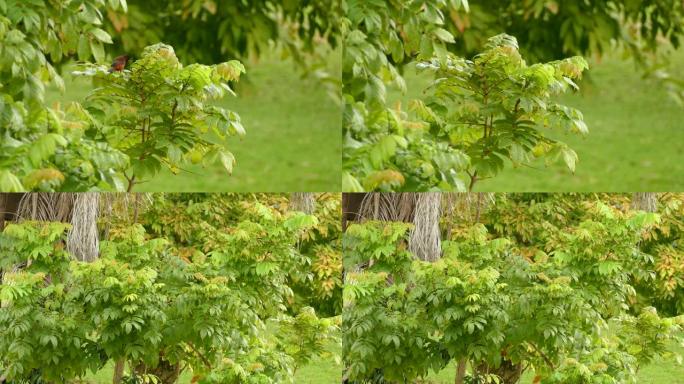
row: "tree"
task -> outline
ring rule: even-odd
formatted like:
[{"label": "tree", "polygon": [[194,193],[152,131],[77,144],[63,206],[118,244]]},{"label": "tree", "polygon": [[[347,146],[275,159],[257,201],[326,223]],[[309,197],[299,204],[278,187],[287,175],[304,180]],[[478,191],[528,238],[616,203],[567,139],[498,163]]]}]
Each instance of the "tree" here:
[{"label": "tree", "polygon": [[233,92],[227,82],[236,82],[245,69],[241,62],[231,61],[211,66],[196,64],[183,66],[175,55],[173,47],[161,43],[144,48],[140,58],[131,65],[131,70],[111,74],[104,66],[86,65],[83,71],[78,71],[74,74],[92,77],[102,83],[89,94],[85,107],[89,115],[96,116],[91,122],[91,128],[131,159],[129,168],[122,172],[129,193],[142,178],[154,176],[163,166],[177,173],[184,163],[214,162],[219,161],[230,174],[236,159],[224,146],[206,139],[203,134],[211,131],[220,139],[233,135],[244,135],[245,131],[237,114],[209,103],[222,97]]},{"label": "tree", "polygon": [[99,257],[99,231],[97,227],[97,220],[99,216],[100,195],[97,193],[82,193],[75,196],[71,217],[72,227],[67,238],[67,248],[72,255],[78,260],[88,262],[93,261]]},{"label": "tree", "polygon": [[345,288],[344,335],[345,377],[351,382],[382,378],[391,383],[424,377],[430,370],[437,371],[452,362],[470,361],[473,368],[471,379],[485,380],[492,373],[505,383],[517,383],[523,370],[532,368],[541,383],[579,382],[596,383],[608,382],[623,383],[631,382],[639,368],[658,355],[667,355],[667,341],[677,339],[683,319],[660,317],[668,313],[654,308],[658,303],[647,298],[635,305],[637,282],[651,275],[652,257],[641,250],[643,237],[661,224],[658,214],[621,210],[617,202],[620,197],[530,195],[501,195],[482,217],[484,224],[454,223],[452,240],[445,242],[442,258],[435,262],[417,261],[405,245],[411,226],[403,223],[371,222],[349,226],[345,238],[345,263],[348,272]]},{"label": "tree", "polygon": [[413,222],[414,226],[409,238],[409,249],[418,259],[426,261],[435,261],[441,257],[441,232],[439,226],[439,219],[441,215],[441,210],[442,194],[435,192],[421,193],[416,200],[414,218]]},{"label": "tree", "polygon": [[[677,47],[684,31],[682,22],[682,4],[675,0],[662,0],[646,3],[634,1],[579,2],[486,0],[477,2],[434,0],[408,0],[400,2],[379,1],[375,2],[347,1],[345,6],[349,27],[345,42],[346,47],[343,71],[343,91],[346,103],[343,128],[345,143],[343,166],[343,190],[353,192],[368,190],[393,191],[399,190],[422,191],[433,189],[464,191],[469,185],[455,175],[468,171],[472,180],[473,171],[466,155],[477,154],[476,163],[500,167],[508,156],[504,153],[502,158],[487,151],[463,152],[461,143],[452,149],[452,142],[437,139],[425,131],[437,116],[408,114],[401,105],[389,106],[386,98],[388,86],[404,91],[407,87],[401,73],[406,65],[435,58],[443,65],[449,52],[462,57],[471,57],[479,52],[491,36],[505,32],[519,38],[521,55],[535,62],[561,60],[572,55],[598,56],[615,47],[624,48],[645,68],[668,49],[665,41]],[[560,157],[573,169],[576,158],[574,152],[558,143],[553,143],[545,149],[540,147],[524,156],[547,154],[550,159]],[[674,95],[680,95],[680,81],[659,70],[658,75],[670,88]],[[519,151],[513,159],[514,164],[520,164]],[[494,155],[483,163],[481,158]],[[579,114],[570,119],[581,120]]]},{"label": "tree", "polygon": [[[422,141],[409,142],[401,137],[401,133],[395,129],[399,123],[401,112],[389,107],[386,100],[387,85],[393,84],[403,90],[406,84],[400,74],[399,66],[416,58],[421,59],[431,58],[435,51],[443,57],[446,53],[446,43],[453,40],[453,36],[442,28],[444,21],[443,8],[459,9],[462,5],[467,9],[467,2],[459,0],[405,0],[398,2],[349,0],[344,5],[346,30],[344,43],[345,49],[342,74],[342,89],[345,105],[343,117],[343,133],[345,149],[343,155],[343,191],[358,192],[375,189],[383,186],[387,189],[396,189],[405,183],[405,177],[399,172],[389,169],[381,169],[378,165],[383,159],[393,156],[398,144],[401,148],[411,146],[413,152],[432,149],[430,144]],[[440,150],[449,155],[453,154],[445,145]],[[359,168],[366,169],[361,176]],[[369,153],[374,153],[371,160]]]},{"label": "tree", "polygon": [[[393,190],[398,189],[419,190],[442,189],[461,191],[472,189],[478,180],[495,176],[503,167],[506,159],[515,165],[526,164],[534,157],[562,158],[573,172],[578,155],[564,144],[546,137],[540,129],[548,127],[561,127],[573,132],[586,133],[587,129],[580,111],[552,102],[550,97],[571,88],[579,89],[574,82],[589,65],[580,57],[544,64],[527,65],[518,52],[517,40],[507,35],[499,35],[489,39],[484,51],[471,60],[456,58],[445,53],[418,64],[418,68],[435,71],[435,80],[429,90],[433,96],[426,101],[416,100],[411,107],[414,115],[408,115],[399,110],[384,114],[385,118],[373,126],[364,122],[363,112],[353,111],[346,116],[347,151],[345,155],[345,187],[355,191],[366,189]],[[433,55],[432,46],[427,52],[420,52],[423,57]],[[464,172],[469,178],[467,185],[460,178]],[[378,99],[375,104],[382,105],[382,101]],[[367,81],[360,78],[357,82]]]},{"label": "tree", "polygon": [[[562,158],[570,170],[574,172],[577,154],[563,143],[546,137],[541,129],[558,128],[575,133],[586,134],[588,130],[580,111],[554,102],[551,97],[571,89],[579,89],[575,82],[589,66],[583,58],[575,57],[555,62],[536,64],[528,66],[519,54],[517,40],[509,35],[499,35],[489,39],[483,52],[470,61],[450,58],[445,61],[434,59],[419,66],[436,72],[436,79],[430,87],[431,96],[426,103],[417,100],[414,107],[420,120],[430,125],[426,128],[436,139],[449,143],[450,147],[460,150],[463,158],[469,159],[465,171],[469,178],[468,190],[472,190],[478,179],[494,177],[503,167],[505,160],[510,160],[515,166],[524,165],[534,157]],[[418,183],[431,181],[438,173],[442,176],[434,181],[451,185],[459,183],[451,169],[451,174],[446,177],[441,157],[435,157],[431,163],[425,158],[419,164],[420,175],[404,171],[409,177],[422,178]],[[409,167],[416,165],[415,161],[407,154]],[[449,164],[459,164],[464,162],[459,160]],[[398,159],[400,168],[403,163]]]},{"label": "tree", "polygon": [[[220,162],[230,173],[235,160],[227,149],[203,138],[206,130],[215,130],[221,136],[244,133],[238,114],[206,104],[207,99],[216,99],[231,91],[228,82],[235,81],[245,69],[238,61],[225,61],[226,54],[239,53],[241,57],[262,50],[273,39],[284,41],[289,37],[289,50],[294,53],[304,49],[314,53],[317,39],[334,42],[337,36],[332,30],[338,25],[322,14],[333,15],[337,11],[320,2],[309,2],[303,8],[290,4],[283,7],[266,2],[217,6],[215,2],[142,2],[131,7],[133,18],[141,15],[141,8],[156,14],[161,9],[166,9],[159,18],[135,25],[147,29],[146,33],[133,32],[140,38],[160,25],[178,41],[187,63],[196,53],[205,52],[204,58],[216,54],[207,61],[219,63],[210,67],[197,64],[181,66],[170,46],[157,44],[159,40],[135,39],[136,58],[130,72],[107,74],[101,64],[107,60],[104,45],[114,43],[110,32],[123,28],[128,10],[127,1],[83,0],[73,1],[66,6],[40,2],[12,0],[1,3],[0,34],[4,62],[0,64],[0,78],[4,84],[0,104],[0,149],[0,190],[12,192],[30,190],[48,191],[129,190],[142,178],[153,175],[164,165],[176,173],[185,162]],[[51,83],[63,89],[64,85],[58,71],[63,63],[75,58],[84,63],[94,57],[95,65],[85,65],[80,74],[93,77],[104,86],[96,88],[84,107],[77,103],[49,107],[45,105],[44,88]],[[200,27],[209,15],[216,15],[209,24],[240,41],[237,51],[206,50],[216,42],[216,33],[209,31],[197,40],[192,32],[179,30],[178,25],[189,25],[174,18],[179,14],[175,7],[183,10],[181,18],[196,21],[193,31],[204,31]],[[254,21],[270,30],[265,34],[257,28],[247,28]],[[236,17],[227,29],[224,11]],[[115,28],[103,27],[103,11]],[[240,18],[246,11],[260,16],[254,18]],[[235,20],[245,21],[244,29],[236,28]],[[168,84],[159,81],[164,75],[172,79]],[[166,85],[160,89],[152,90],[153,85]]]},{"label": "tree", "polygon": [[[70,225],[65,223],[27,221],[8,225],[0,236],[0,253],[13,256],[0,259],[0,268],[22,262],[26,268],[7,274],[0,288],[0,334],[0,365],[9,380],[22,380],[34,375],[45,381],[64,381],[82,377],[88,371],[97,372],[109,361],[125,361],[129,368],[123,377],[124,382],[153,379],[172,384],[184,369],[193,369],[194,381],[206,383],[272,383],[291,382],[294,370],[315,356],[328,356],[328,342],[336,341],[337,319],[322,319],[309,304],[317,305],[314,297],[309,302],[295,301],[295,284],[318,280],[307,277],[312,260],[298,249],[302,240],[334,247],[334,240],[311,235],[323,231],[316,217],[299,212],[282,211],[254,200],[254,196],[170,195],[168,202],[160,195],[139,217],[141,223],[130,223],[130,215],[120,212],[106,219],[110,221],[109,237],[100,242],[100,258],[91,262],[76,261],[66,247]],[[155,220],[160,212],[173,212],[194,215],[195,221],[179,221],[183,216],[175,215],[176,227],[163,225],[164,238],[154,234],[163,230]],[[331,208],[328,199],[321,199],[322,207]],[[281,197],[264,197],[262,201],[277,200]],[[183,237],[192,232],[193,238]]]},{"label": "tree", "polygon": [[250,56],[260,56],[262,52],[272,49],[271,43],[281,47],[302,66],[312,66],[304,61],[317,57],[322,60],[325,55],[318,55],[339,44],[341,8],[339,0],[329,1],[319,0],[281,1],[258,0],[246,2],[220,2],[212,0],[170,1],[153,0],[149,1],[129,1],[129,10],[110,10],[107,14],[108,28],[118,49],[124,52],[138,52],[148,45],[161,41],[167,42],[177,48],[180,57],[189,62],[195,61],[205,64],[221,63],[227,58],[246,59]]},{"label": "tree", "polygon": [[[3,138],[0,142],[0,190],[14,192],[28,189],[49,190],[56,189],[65,183],[73,189],[81,190],[108,180],[111,176],[111,170],[119,169],[125,162],[125,157],[106,143],[98,142],[84,134],[83,126],[78,122],[82,117],[82,112],[78,106],[72,105],[64,107],[50,108],[45,105],[45,86],[52,83],[63,89],[64,84],[54,66],[77,55],[80,60],[88,60],[93,56],[97,62],[105,60],[103,44],[112,43],[109,34],[100,28],[103,19],[99,9],[106,6],[125,8],[126,1],[85,0],[73,1],[67,5],[38,1],[9,0],[0,3],[0,52],[3,58],[0,64],[0,80],[3,84],[0,96],[0,134]],[[99,172],[85,172],[84,168],[98,167]]]},{"label": "tree", "polygon": [[312,193],[307,193],[295,192],[290,195],[290,200],[292,205],[292,209],[297,211],[301,211],[309,214],[313,213],[315,209],[315,195]]},{"label": "tree", "polygon": [[484,0],[472,3],[469,13],[449,13],[444,19],[446,28],[456,37],[455,52],[475,52],[489,36],[504,31],[519,38],[523,54],[535,60],[555,60],[574,55],[590,56],[603,54],[613,49],[615,44],[628,50],[638,62],[643,62],[650,55],[663,49],[662,41],[666,40],[675,47],[679,45],[684,29],[681,19],[684,6],[677,0],[656,0],[647,3],[627,0],[615,0],[599,2],[568,2],[539,0],[523,1]]}]

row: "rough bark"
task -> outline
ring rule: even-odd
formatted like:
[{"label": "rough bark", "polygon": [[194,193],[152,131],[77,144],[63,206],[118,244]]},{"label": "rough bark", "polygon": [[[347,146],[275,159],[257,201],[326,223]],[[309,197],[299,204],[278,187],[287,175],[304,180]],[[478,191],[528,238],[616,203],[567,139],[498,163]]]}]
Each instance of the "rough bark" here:
[{"label": "rough bark", "polygon": [[290,194],[290,204],[291,210],[304,212],[305,213],[310,214],[314,213],[315,209],[315,205],[316,201],[314,193],[308,193],[296,192]]},{"label": "rough bark", "polygon": [[365,195],[360,207],[358,216],[363,219],[370,220],[405,222],[413,222],[413,219],[416,201],[419,195],[418,193],[370,193]]},{"label": "rough bark", "polygon": [[413,220],[414,227],[410,234],[409,243],[409,248],[414,255],[419,259],[425,261],[437,261],[441,256],[441,232],[439,227],[441,214],[441,205],[442,195],[438,192],[427,192],[417,194],[415,201]]},{"label": "rough bark", "polygon": [[70,222],[72,209],[74,200],[78,194],[72,193],[28,193],[23,195],[18,205],[17,213],[17,217],[21,220],[54,221],[55,222]]},{"label": "rough bark", "polygon": [[71,220],[72,228],[69,232],[67,238],[67,248],[72,255],[79,261],[91,262],[97,259],[99,255],[99,233],[97,225],[97,221],[99,214],[100,193],[78,193],[74,199],[71,216]]},{"label": "rough bark", "polygon": [[657,194],[652,192],[638,192],[634,194],[633,192],[631,205],[632,209],[638,210],[642,210],[648,212],[655,212],[657,209]]},{"label": "rough bark", "polygon": [[[370,220],[404,222],[413,223],[414,227],[409,237],[409,247],[417,258],[428,261],[434,261],[440,258],[441,252],[441,233],[439,225],[441,214],[441,204],[442,194],[435,192],[425,193],[370,193],[365,195],[358,209],[357,217],[361,220]],[[345,207],[345,217],[350,215]]]}]

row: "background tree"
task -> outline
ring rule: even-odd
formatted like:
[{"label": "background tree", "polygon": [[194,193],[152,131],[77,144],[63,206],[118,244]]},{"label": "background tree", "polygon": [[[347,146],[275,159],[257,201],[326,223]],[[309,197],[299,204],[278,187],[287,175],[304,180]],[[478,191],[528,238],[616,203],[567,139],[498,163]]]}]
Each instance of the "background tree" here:
[{"label": "background tree", "polygon": [[150,1],[128,0],[128,11],[112,9],[107,12],[108,28],[118,49],[124,52],[140,52],[144,46],[163,41],[174,46],[187,63],[194,62],[213,64],[233,59],[245,60],[251,56],[260,56],[263,51],[269,51],[274,43],[302,66],[314,66],[307,60],[338,45],[340,29],[341,6],[339,1],[306,0],[302,1],[275,1],[267,0],[227,2],[197,0],[185,1]]}]

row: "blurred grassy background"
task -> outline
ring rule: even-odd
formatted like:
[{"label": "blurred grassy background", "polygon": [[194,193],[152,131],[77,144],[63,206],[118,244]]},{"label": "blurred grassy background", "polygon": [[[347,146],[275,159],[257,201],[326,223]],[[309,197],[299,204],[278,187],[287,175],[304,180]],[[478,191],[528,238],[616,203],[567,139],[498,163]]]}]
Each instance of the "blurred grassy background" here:
[{"label": "blurred grassy background", "polygon": [[[559,101],[583,112],[590,133],[584,137],[557,131],[546,132],[549,136],[565,142],[578,153],[579,159],[574,176],[561,161],[548,165],[538,160],[529,167],[513,168],[509,162],[504,171],[495,178],[481,181],[476,185],[476,190],[498,192],[567,192],[596,191],[609,192],[660,191],[681,191],[684,186],[684,109],[675,102],[656,80],[642,78],[642,73],[632,61],[613,57],[605,57],[600,61],[594,60],[590,62],[591,69],[580,84],[581,92],[562,96]],[[392,92],[394,100],[401,100],[405,106],[409,99],[420,97],[431,79],[426,73],[417,74],[412,66],[405,71],[409,93],[403,96],[397,91]],[[681,71],[684,66],[684,52],[675,52],[672,65]]]},{"label": "blurred grassy background", "polygon": [[[341,187],[341,106],[335,102],[321,82],[311,76],[303,77],[291,60],[283,60],[272,55],[259,60],[245,63],[248,72],[235,89],[239,97],[228,96],[220,102],[221,106],[237,112],[240,116],[247,132],[244,138],[232,137],[227,140],[228,148],[235,155],[237,162],[232,175],[228,175],[221,165],[185,167],[189,171],[174,175],[169,171],[164,171],[153,179],[136,186],[136,191],[163,192],[216,192],[220,191],[239,192],[249,191],[270,192],[340,191]],[[75,80],[66,72],[65,78],[67,93],[63,95],[55,89],[49,90],[48,101],[82,101],[93,86],[85,79]],[[341,52],[330,56],[328,71],[340,80]]]}]

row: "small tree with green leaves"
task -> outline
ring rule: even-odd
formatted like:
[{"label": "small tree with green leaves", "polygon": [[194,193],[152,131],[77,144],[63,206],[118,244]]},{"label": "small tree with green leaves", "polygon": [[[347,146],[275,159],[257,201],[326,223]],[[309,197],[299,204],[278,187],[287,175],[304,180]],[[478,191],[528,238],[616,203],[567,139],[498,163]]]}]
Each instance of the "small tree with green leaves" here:
[{"label": "small tree with green leaves", "polygon": [[235,60],[211,66],[198,64],[184,66],[180,63],[171,46],[160,43],[145,48],[140,58],[132,63],[130,70],[110,73],[107,67],[89,64],[85,65],[85,70],[73,73],[94,77],[99,84],[86,99],[86,109],[93,118],[92,125],[113,145],[130,157],[130,167],[124,173],[129,191],[144,178],[154,176],[165,166],[176,174],[184,163],[219,162],[231,173],[235,160],[233,155],[223,146],[207,138],[207,134],[211,132],[220,140],[230,135],[244,135],[245,131],[237,114],[214,105],[210,101],[221,99],[227,93],[234,94],[227,82],[236,81],[245,70],[243,65]]},{"label": "small tree with green leaves", "polygon": [[477,181],[496,176],[503,168],[507,159],[517,166],[527,164],[534,157],[544,157],[551,159],[562,157],[569,169],[574,172],[577,159],[576,153],[565,144],[544,134],[546,129],[560,128],[575,133],[584,134],[588,131],[581,112],[573,108],[556,103],[553,97],[570,89],[579,90],[575,82],[589,65],[581,56],[528,66],[518,51],[517,40],[513,37],[503,34],[489,39],[484,51],[471,60],[454,57],[444,59],[436,58],[418,64],[418,68],[435,71],[436,78],[430,87],[431,97],[424,102],[416,101],[411,105],[416,116],[427,123],[425,129],[468,156],[470,163],[465,171],[469,177],[468,189],[472,190]]},{"label": "small tree with green leaves", "polygon": [[[495,177],[503,168],[508,159],[516,166],[528,164],[533,158],[544,157],[551,160],[561,157],[573,172],[577,159],[576,153],[565,144],[546,135],[544,131],[549,128],[562,128],[575,133],[588,133],[581,111],[554,102],[554,97],[570,89],[579,89],[575,82],[588,67],[587,61],[579,57],[528,66],[518,51],[518,44],[514,37],[502,34],[490,38],[483,51],[470,61],[439,50],[429,49],[436,57],[417,63],[418,69],[434,71],[435,79],[427,91],[429,95],[426,100],[413,100],[408,113],[399,109],[376,112],[367,110],[349,115],[352,148],[346,155],[345,167],[351,169],[351,173],[344,175],[346,188],[390,190],[472,190],[478,180]],[[363,114],[369,114],[382,121],[383,127],[376,132],[363,129],[364,121]]]}]

